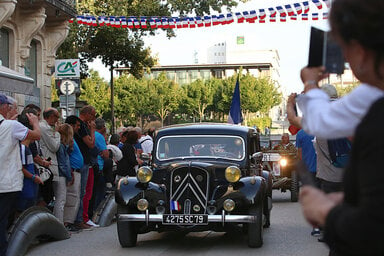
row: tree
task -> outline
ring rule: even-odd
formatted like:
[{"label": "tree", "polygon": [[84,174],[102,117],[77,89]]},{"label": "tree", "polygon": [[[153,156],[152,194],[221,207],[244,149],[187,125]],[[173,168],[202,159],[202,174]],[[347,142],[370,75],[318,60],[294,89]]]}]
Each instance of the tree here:
[{"label": "tree", "polygon": [[80,99],[87,101],[91,105],[95,107],[97,113],[101,115],[106,120],[110,120],[109,103],[110,105],[109,97],[110,93],[110,89],[106,81],[102,79],[97,71],[91,70],[90,73],[90,77],[82,80],[81,87],[81,92]]},{"label": "tree", "polygon": [[[114,127],[114,101],[113,70],[116,65],[124,65],[129,67],[129,72],[136,77],[142,77],[144,68],[153,66],[156,60],[150,55],[150,50],[144,47],[142,36],[155,33],[151,30],[129,29],[106,27],[108,26],[95,28],[88,26],[80,26],[77,24],[72,24],[70,34],[60,48],[58,52],[59,58],[76,58],[80,54],[83,72],[86,67],[84,60],[91,61],[96,57],[100,57],[104,65],[111,68],[111,96],[112,132]],[[78,2],[77,10],[81,13],[88,13],[92,15],[137,16],[170,16],[176,12],[181,15],[185,15],[193,12],[197,15],[209,14],[211,10],[220,11],[224,5],[228,9],[238,4],[233,0],[202,0],[190,1],[170,0],[166,1],[158,0],[128,0],[124,1],[118,0],[96,0],[94,1],[82,1]],[[174,36],[173,30],[168,28],[167,33],[169,37]]]},{"label": "tree", "polygon": [[149,83],[149,91],[153,93],[149,94],[151,95],[151,102],[153,106],[155,112],[159,117],[161,121],[163,127],[165,117],[178,107],[179,103],[179,98],[178,90],[179,88],[177,84],[167,78],[165,73],[163,71],[156,79],[148,81]]}]

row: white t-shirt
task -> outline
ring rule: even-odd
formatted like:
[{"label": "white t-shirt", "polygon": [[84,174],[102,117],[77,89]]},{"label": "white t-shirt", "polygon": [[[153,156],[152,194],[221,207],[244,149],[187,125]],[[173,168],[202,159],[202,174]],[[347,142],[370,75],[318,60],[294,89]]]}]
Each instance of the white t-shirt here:
[{"label": "white t-shirt", "polygon": [[0,193],[4,193],[11,192],[21,191],[23,186],[23,178],[21,158],[21,154],[19,142],[25,140],[29,130],[23,125],[17,121],[13,120],[5,120],[3,116],[0,113],[0,121],[4,120],[0,125],[0,169]]},{"label": "white t-shirt", "polygon": [[142,136],[139,140],[138,142],[141,143],[141,148],[142,146],[143,153],[150,153],[148,154],[152,153],[153,147],[153,142],[152,138],[148,135],[144,136]]},{"label": "white t-shirt", "polygon": [[297,96],[297,103],[303,115],[302,120],[302,126],[305,132],[323,139],[333,139],[353,136],[357,126],[368,111],[370,107],[375,101],[384,96],[384,90],[380,90],[379,88],[365,84],[361,84],[350,93],[335,101],[330,101],[328,95],[320,89],[312,89],[305,94]]}]

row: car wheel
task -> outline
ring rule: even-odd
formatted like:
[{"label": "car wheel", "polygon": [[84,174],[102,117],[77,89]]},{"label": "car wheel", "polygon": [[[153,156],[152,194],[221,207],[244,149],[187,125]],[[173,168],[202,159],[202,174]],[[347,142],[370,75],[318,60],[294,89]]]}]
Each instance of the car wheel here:
[{"label": "car wheel", "polygon": [[263,230],[263,226],[262,221],[263,210],[262,203],[258,206],[253,205],[249,210],[249,214],[252,215],[256,216],[256,222],[254,223],[249,223],[248,226],[248,246],[252,248],[258,248],[262,246],[263,242],[262,234]]},{"label": "car wheel", "polygon": [[[117,223],[118,238],[121,246],[124,247],[132,247],[136,246],[137,240],[137,232],[135,228],[134,223],[127,221],[122,221],[118,220]],[[129,212],[128,208],[120,205],[118,205],[117,212],[117,214],[124,214],[129,213]]]},{"label": "car wheel", "polygon": [[298,176],[296,171],[292,171],[291,174],[291,189],[290,187],[291,195],[291,202],[297,202],[298,200],[299,191],[299,187]]}]

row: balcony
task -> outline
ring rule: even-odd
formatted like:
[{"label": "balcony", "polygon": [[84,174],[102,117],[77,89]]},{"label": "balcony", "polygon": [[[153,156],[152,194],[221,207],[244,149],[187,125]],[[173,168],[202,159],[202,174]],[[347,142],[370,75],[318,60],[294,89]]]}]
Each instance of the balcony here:
[{"label": "balcony", "polygon": [[76,8],[76,0],[18,0],[17,2],[26,8],[35,8],[40,6],[44,6],[46,9],[47,18],[50,19],[67,19],[73,18],[77,15]]}]

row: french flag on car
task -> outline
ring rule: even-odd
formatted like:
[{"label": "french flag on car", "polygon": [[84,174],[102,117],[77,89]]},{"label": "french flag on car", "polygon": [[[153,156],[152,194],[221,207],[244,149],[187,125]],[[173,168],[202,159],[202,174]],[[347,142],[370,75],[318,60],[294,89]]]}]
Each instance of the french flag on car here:
[{"label": "french flag on car", "polygon": [[171,201],[171,210],[173,210],[180,211],[181,209],[181,208],[180,204],[176,201]]}]

